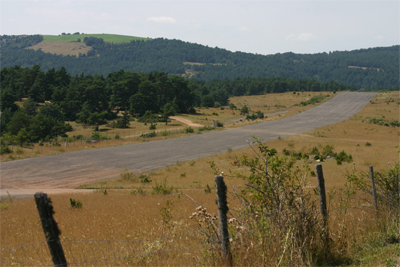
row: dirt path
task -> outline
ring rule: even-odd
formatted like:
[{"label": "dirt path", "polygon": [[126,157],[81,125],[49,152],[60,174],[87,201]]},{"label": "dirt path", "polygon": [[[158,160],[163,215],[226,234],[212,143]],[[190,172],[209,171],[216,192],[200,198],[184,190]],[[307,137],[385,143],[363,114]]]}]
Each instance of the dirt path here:
[{"label": "dirt path", "polygon": [[202,127],[205,126],[200,124],[194,123],[191,121],[190,120],[179,117],[173,116],[171,116],[168,118],[179,121],[189,126],[194,127]]},{"label": "dirt path", "polygon": [[[137,173],[158,169],[177,162],[187,161],[224,152],[229,148],[236,150],[247,146],[246,140],[251,140],[251,136],[256,136],[265,141],[275,140],[279,137],[285,137],[310,131],[316,128],[344,121],[359,111],[374,97],[376,93],[361,93],[352,92],[339,94],[334,98],[316,107],[293,116],[279,120],[264,122],[226,130],[198,135],[194,135],[176,138],[115,147],[78,151],[49,156],[39,157],[0,163],[1,187],[1,194],[7,196],[5,191],[12,189],[33,189],[39,191],[46,191],[52,189],[71,189],[80,185],[102,180],[116,178],[125,168]],[[18,194],[18,190],[13,190],[14,194]]]}]

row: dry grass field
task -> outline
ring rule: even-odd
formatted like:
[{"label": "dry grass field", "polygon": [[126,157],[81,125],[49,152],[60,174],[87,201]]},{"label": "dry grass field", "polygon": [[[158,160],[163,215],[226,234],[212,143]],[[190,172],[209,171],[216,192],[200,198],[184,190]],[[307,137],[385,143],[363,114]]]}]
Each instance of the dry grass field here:
[{"label": "dry grass field", "polygon": [[27,48],[28,49],[39,50],[40,48],[43,52],[48,53],[59,55],[70,55],[78,57],[80,53],[81,54],[85,54],[92,49],[92,48],[88,46],[83,42],[58,42],[54,43],[46,42],[42,42]]},{"label": "dry grass field", "polygon": [[[210,162],[214,162],[223,173],[230,193],[244,187],[244,181],[232,177],[229,170],[238,170],[235,164],[236,158],[245,155],[256,156],[251,148],[233,151],[228,148],[226,152],[212,157],[171,165],[166,168],[139,175],[133,175],[127,170],[114,180],[88,185],[83,185],[82,188],[100,188],[94,193],[55,195],[50,196],[54,205],[55,218],[59,225],[68,258],[74,257],[75,262],[88,260],[91,256],[87,254],[89,239],[104,240],[92,246],[103,246],[105,241],[111,247],[117,247],[121,254],[126,250],[140,254],[137,258],[116,262],[98,262],[90,265],[119,265],[123,264],[141,265],[216,265],[220,263],[212,252],[212,244],[207,243],[206,235],[195,231],[206,224],[190,217],[198,205],[184,195],[174,195],[170,196],[154,194],[156,185],[160,185],[164,188],[172,188],[173,193],[181,192],[188,195],[211,213],[216,213],[214,181],[214,173],[210,166]],[[379,94],[361,111],[350,119],[341,123],[320,128],[312,132],[266,143],[269,147],[276,148],[280,156],[284,156],[283,149],[293,152],[309,152],[314,146],[321,150],[327,145],[333,146],[335,152],[344,151],[352,156],[353,162],[337,165],[335,159],[326,159],[322,164],[328,190],[344,186],[344,175],[349,172],[368,171],[368,165],[373,165],[375,170],[385,169],[399,162],[399,128],[369,123],[369,119],[373,117],[388,120],[399,120],[399,92],[385,92]],[[340,265],[375,266],[396,266],[400,261],[400,244],[379,245],[382,230],[376,222],[371,211],[351,210],[348,218],[336,211],[331,213],[332,240],[336,241],[334,249],[337,255],[343,255],[343,259],[337,259]],[[1,229],[1,249],[10,248],[43,241],[44,237],[33,199],[12,200],[3,199],[1,205],[0,215]],[[237,265],[259,265],[263,255],[259,255],[260,244],[247,240],[241,240],[241,235],[232,228],[232,233],[237,233],[237,239],[233,238],[234,260]],[[272,101],[263,108],[256,97],[247,97],[235,98],[230,101],[239,107],[245,103],[253,110],[261,109],[264,113],[274,112],[273,104],[275,96],[267,95],[265,101]],[[285,99],[276,99],[280,105],[290,109],[284,116],[299,112],[298,107],[292,105],[305,100],[301,95],[283,94]],[[240,204],[236,198],[229,194],[228,203],[233,216],[239,212]],[[225,112],[233,115],[231,110],[206,109],[198,113],[218,113],[220,119]],[[303,159],[296,162],[300,169],[305,164],[314,169],[315,161]],[[79,209],[70,207],[70,197],[83,202],[83,207]],[[98,253],[98,259],[117,257],[112,255]],[[316,178],[312,176],[307,178],[313,188],[316,184]],[[164,255],[157,252],[172,249],[174,254]],[[282,261],[278,258],[266,265],[276,265]],[[129,244],[112,242],[112,240],[133,241]],[[205,120],[190,118],[199,124]],[[185,253],[176,252],[189,246]],[[159,239],[174,235],[175,239]],[[205,193],[208,185],[211,189],[211,193]],[[15,265],[19,265],[16,259],[10,259]],[[247,172],[243,167],[238,171]],[[41,261],[34,257],[38,265]],[[337,204],[334,200],[330,205]],[[215,118],[210,116],[208,120]]]}]

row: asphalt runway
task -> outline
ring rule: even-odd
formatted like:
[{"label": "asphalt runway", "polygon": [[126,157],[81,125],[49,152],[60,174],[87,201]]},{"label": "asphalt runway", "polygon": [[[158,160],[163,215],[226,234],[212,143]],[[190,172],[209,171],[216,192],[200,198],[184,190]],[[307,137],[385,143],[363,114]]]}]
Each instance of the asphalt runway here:
[{"label": "asphalt runway", "polygon": [[119,173],[125,169],[138,173],[161,168],[174,163],[187,161],[221,153],[226,152],[228,148],[235,150],[248,146],[246,140],[252,140],[252,135],[267,141],[311,131],[316,128],[344,121],[360,111],[377,93],[349,92],[339,94],[332,99],[316,107],[290,117],[279,120],[260,123],[216,132],[193,135],[184,137],[122,146],[71,152],[56,155],[32,158],[0,163],[1,191],[3,197],[7,190],[14,195],[29,194],[34,191],[56,189],[71,189],[83,184],[118,177]]}]

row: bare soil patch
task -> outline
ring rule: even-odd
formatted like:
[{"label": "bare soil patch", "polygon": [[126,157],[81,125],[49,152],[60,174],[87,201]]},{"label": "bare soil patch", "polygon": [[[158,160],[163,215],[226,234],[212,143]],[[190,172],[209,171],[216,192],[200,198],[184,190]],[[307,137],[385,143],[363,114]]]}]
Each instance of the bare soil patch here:
[{"label": "bare soil patch", "polygon": [[35,45],[27,48],[28,49],[38,50],[40,49],[44,52],[58,55],[62,55],[67,56],[65,55],[79,56],[79,54],[85,54],[92,49],[92,48],[88,46],[83,42],[55,42],[51,43],[49,42],[45,43],[41,42],[41,43]]}]

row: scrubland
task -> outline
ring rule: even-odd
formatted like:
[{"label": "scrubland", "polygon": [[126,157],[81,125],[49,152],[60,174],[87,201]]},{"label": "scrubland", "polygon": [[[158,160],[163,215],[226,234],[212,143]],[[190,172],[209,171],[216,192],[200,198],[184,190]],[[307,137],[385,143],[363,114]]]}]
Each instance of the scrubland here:
[{"label": "scrubland", "polygon": [[[356,182],[351,177],[361,178],[371,164],[376,171],[392,172],[398,176],[399,162],[399,127],[390,126],[390,121],[399,120],[399,92],[385,92],[377,95],[365,108],[347,121],[319,128],[311,132],[269,142],[263,145],[276,149],[279,160],[269,162],[269,177],[278,179],[284,186],[276,189],[283,200],[278,212],[272,201],[268,201],[268,189],[262,193],[245,186],[251,182],[251,177],[263,180],[263,174],[252,173],[248,159],[257,158],[258,145],[235,151],[228,148],[226,152],[215,156],[171,165],[163,169],[136,175],[127,170],[114,180],[81,186],[81,188],[98,188],[94,193],[55,195],[50,196],[54,205],[55,217],[61,231],[61,238],[69,261],[95,265],[221,265],[220,245],[214,231],[218,226],[213,214],[217,212],[214,182],[215,174],[223,173],[228,188],[229,224],[233,264],[254,266],[267,265],[275,266],[314,265],[394,266],[400,263],[400,221],[398,211],[379,200],[380,211],[379,216],[375,215],[370,195],[357,189]],[[33,199],[12,200],[12,196],[1,203],[1,250],[44,241],[44,237]],[[350,161],[338,163],[334,157],[321,159],[328,193],[328,222],[326,227],[319,213],[317,197],[314,193],[316,186],[316,177],[312,172],[316,163],[311,152],[315,147],[320,153],[327,147],[336,153],[344,152],[352,156]],[[301,94],[281,94],[287,98],[277,101],[287,108],[292,107],[285,116],[298,112],[299,107],[293,105],[299,102]],[[242,97],[230,100],[237,106],[245,102],[254,110],[260,108],[263,102],[258,98]],[[15,259],[29,253],[17,248],[14,256],[2,253],[2,259],[7,256],[8,263],[24,266]],[[44,243],[31,258],[38,265],[46,260],[39,260],[36,254],[46,255]],[[77,199],[83,204],[81,208],[71,208],[70,199]],[[298,155],[301,151],[302,156],[288,165],[291,155]],[[199,112],[218,112],[218,118],[222,117],[221,110],[208,109]],[[263,112],[267,113],[270,104],[265,104]],[[204,119],[191,119],[200,124]],[[107,252],[105,246],[112,247],[111,252]],[[265,100],[275,102],[268,95]],[[279,166],[278,171],[273,170],[273,166]],[[280,224],[270,218],[278,218]]]}]

